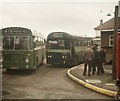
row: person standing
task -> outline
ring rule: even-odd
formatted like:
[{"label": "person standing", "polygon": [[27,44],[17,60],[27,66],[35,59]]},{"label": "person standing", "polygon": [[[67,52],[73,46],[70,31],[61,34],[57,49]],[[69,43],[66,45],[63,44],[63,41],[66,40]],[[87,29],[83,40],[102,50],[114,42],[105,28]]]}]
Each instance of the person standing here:
[{"label": "person standing", "polygon": [[[84,62],[85,60],[84,65],[84,69],[83,76],[86,76],[86,72],[88,71],[88,76],[90,76],[91,67],[93,56],[93,51],[88,44],[86,51],[85,49],[84,54]],[[88,70],[87,68],[88,66]]]},{"label": "person standing", "polygon": [[103,63],[105,62],[106,54],[105,50],[102,48],[100,50],[100,70],[103,75],[104,73]]},{"label": "person standing", "polygon": [[[95,70],[97,72],[97,75],[99,75],[99,70],[100,70],[100,63],[101,61],[100,61],[100,52],[98,51],[98,45],[97,44],[93,47],[93,53],[94,53],[93,62],[92,62],[92,66],[93,66],[92,74],[94,74],[95,73]],[[96,70],[97,69],[97,70]]]}]

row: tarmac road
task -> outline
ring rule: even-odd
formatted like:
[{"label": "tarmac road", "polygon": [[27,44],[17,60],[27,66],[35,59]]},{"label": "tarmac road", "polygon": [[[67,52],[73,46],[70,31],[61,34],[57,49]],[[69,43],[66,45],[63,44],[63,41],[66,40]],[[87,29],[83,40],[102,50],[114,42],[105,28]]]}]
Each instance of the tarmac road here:
[{"label": "tarmac road", "polygon": [[2,82],[3,95],[2,98],[5,99],[112,99],[112,98],[95,92],[84,87],[78,84],[67,77],[66,73],[69,68],[58,67],[54,67],[46,64],[44,63],[38,70],[34,72],[22,71],[23,70],[8,72],[4,70],[3,69]]}]

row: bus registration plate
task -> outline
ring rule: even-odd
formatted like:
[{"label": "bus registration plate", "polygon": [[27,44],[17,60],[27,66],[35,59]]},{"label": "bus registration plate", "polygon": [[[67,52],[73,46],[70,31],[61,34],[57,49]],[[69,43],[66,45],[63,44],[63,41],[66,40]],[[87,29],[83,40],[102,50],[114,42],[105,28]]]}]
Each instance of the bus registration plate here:
[{"label": "bus registration plate", "polygon": [[11,67],[11,69],[19,69],[19,67]]}]

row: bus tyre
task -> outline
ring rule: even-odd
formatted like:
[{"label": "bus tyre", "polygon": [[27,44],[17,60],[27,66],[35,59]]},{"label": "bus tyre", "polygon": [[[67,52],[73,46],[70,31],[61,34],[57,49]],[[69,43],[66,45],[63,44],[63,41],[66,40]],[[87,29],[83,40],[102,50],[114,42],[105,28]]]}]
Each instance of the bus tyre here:
[{"label": "bus tyre", "polygon": [[38,68],[38,57],[37,56],[36,61],[35,70],[34,68],[35,72]]},{"label": "bus tyre", "polygon": [[73,58],[71,62],[72,64],[72,66],[76,66],[78,63],[78,59],[77,58]]},{"label": "bus tyre", "polygon": [[44,57],[44,55],[42,55],[42,61],[40,65],[43,65]]},{"label": "bus tyre", "polygon": [[78,63],[78,58],[75,58],[75,65],[79,64]]}]

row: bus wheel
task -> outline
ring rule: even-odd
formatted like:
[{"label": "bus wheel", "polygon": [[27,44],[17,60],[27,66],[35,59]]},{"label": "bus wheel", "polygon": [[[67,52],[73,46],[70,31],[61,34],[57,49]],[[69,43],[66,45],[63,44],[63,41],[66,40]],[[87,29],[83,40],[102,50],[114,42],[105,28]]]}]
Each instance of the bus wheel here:
[{"label": "bus wheel", "polygon": [[37,56],[36,61],[35,70],[34,68],[35,72],[38,68],[38,57]]},{"label": "bus wheel", "polygon": [[40,65],[43,65],[44,57],[44,55],[42,55],[42,61]]},{"label": "bus wheel", "polygon": [[78,63],[78,60],[76,58],[75,60],[75,65],[79,64]]},{"label": "bus wheel", "polygon": [[78,63],[78,58],[77,57],[73,59],[74,65],[75,67]]},{"label": "bus wheel", "polygon": [[72,59],[71,59],[69,63],[68,63],[66,67],[70,68],[74,66],[74,63]]}]

